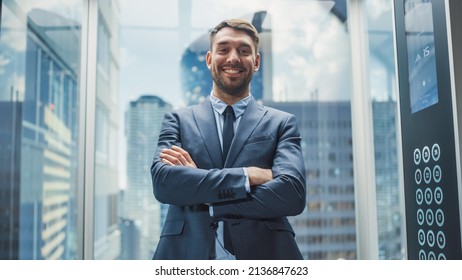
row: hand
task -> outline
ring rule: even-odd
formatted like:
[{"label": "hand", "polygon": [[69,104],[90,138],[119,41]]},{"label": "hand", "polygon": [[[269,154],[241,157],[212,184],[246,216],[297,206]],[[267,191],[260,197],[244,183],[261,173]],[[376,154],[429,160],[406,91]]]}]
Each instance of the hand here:
[{"label": "hand", "polygon": [[194,168],[198,168],[187,151],[177,146],[172,146],[171,149],[163,149],[160,154],[159,156],[161,159],[163,163],[168,164],[174,166],[185,166]]},{"label": "hand", "polygon": [[247,167],[246,170],[249,177],[249,180],[250,186],[255,186],[263,184],[273,179],[272,170],[270,169],[266,169],[255,167]]}]

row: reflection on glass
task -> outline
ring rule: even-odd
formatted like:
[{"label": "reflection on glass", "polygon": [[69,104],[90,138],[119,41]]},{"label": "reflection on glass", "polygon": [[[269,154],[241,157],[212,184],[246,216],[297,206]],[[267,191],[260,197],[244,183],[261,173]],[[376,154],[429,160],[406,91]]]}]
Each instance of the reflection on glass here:
[{"label": "reflection on glass", "polygon": [[0,259],[73,259],[77,257],[76,220],[76,180],[77,168],[78,96],[77,85],[79,69],[81,4],[74,1],[63,3],[31,3],[31,1],[2,1],[0,31],[0,125]]},{"label": "reflection on glass", "polygon": [[97,39],[96,80],[96,98],[95,141],[95,162],[94,219],[94,259],[119,259],[121,252],[121,235],[118,224],[119,198],[119,184],[117,159],[119,143],[117,139],[117,135],[119,128],[118,88],[119,58],[118,36],[119,22],[119,1],[99,0],[98,6]]},{"label": "reflection on glass", "polygon": [[395,70],[393,36],[392,23],[391,0],[386,0],[379,3],[367,1],[369,48],[369,55],[370,81],[374,134],[375,166],[377,206],[377,217],[379,254],[378,259],[401,259],[405,256],[403,245],[403,214],[401,204],[398,170],[398,161],[396,116],[397,112],[395,76]]}]

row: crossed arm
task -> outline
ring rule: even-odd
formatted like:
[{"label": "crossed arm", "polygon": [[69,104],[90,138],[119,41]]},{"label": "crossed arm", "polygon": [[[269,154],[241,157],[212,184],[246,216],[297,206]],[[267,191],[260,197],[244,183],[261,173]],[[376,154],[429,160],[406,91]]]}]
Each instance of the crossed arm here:
[{"label": "crossed arm", "polygon": [[[305,194],[303,190],[296,194],[292,192],[298,189],[297,180],[291,179],[285,175],[280,176],[278,179],[274,180],[272,170],[256,167],[245,167],[252,190],[247,200],[239,200],[232,203],[220,204],[213,203],[215,215],[222,216],[226,216],[231,213],[236,213],[237,216],[241,215],[248,218],[269,218],[279,216],[297,215],[304,209],[304,198]],[[187,168],[198,168],[187,151],[177,146],[172,146],[170,149],[166,148],[162,149],[159,157],[164,164],[172,166],[183,166]],[[287,185],[284,192],[279,185],[281,184]],[[282,191],[286,194],[280,193]]]},{"label": "crossed arm", "polygon": [[[171,149],[163,149],[159,155],[163,163],[173,166],[184,166],[194,168],[198,168],[187,151],[177,146],[172,146]],[[264,184],[273,179],[272,173],[271,169],[266,169],[255,167],[245,167],[249,180],[250,186],[256,186]]]},{"label": "crossed arm", "polygon": [[[163,203],[183,206],[187,206],[206,203],[214,205],[214,216],[219,217],[224,217],[228,215],[234,215],[252,219],[259,219],[297,215],[301,213],[305,206],[305,185],[304,166],[300,143],[301,138],[296,128],[294,116],[289,117],[278,129],[278,141],[276,150],[273,157],[271,169],[251,166],[241,167],[204,169],[199,167],[200,159],[193,161],[187,148],[180,148],[179,125],[176,115],[167,115],[158,141],[158,153],[151,167],[154,194],[157,200]],[[246,179],[251,187],[249,193],[246,187]]]}]

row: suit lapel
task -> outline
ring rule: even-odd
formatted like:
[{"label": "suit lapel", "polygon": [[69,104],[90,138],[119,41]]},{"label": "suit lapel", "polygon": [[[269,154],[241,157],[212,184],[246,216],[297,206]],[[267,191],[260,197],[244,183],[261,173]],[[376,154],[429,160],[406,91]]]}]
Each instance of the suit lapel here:
[{"label": "suit lapel", "polygon": [[230,147],[229,153],[225,163],[225,167],[229,167],[233,164],[243,147],[245,143],[258,124],[259,124],[266,111],[263,107],[256,103],[254,99],[251,99],[240,121],[236,132]]},{"label": "suit lapel", "polygon": [[208,98],[206,100],[197,105],[192,107],[192,108],[196,123],[198,127],[202,137],[202,142],[203,142],[211,160],[212,160],[214,166],[218,168],[222,168],[222,157],[221,146],[219,140],[213,109]]}]

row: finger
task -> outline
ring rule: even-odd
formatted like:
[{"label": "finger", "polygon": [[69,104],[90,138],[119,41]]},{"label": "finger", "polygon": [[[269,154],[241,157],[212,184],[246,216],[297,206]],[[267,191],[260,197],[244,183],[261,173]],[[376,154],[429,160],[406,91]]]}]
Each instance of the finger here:
[{"label": "finger", "polygon": [[179,153],[184,156],[187,155],[189,156],[189,153],[185,150],[178,146],[173,145],[171,148],[171,150],[175,151],[175,152]]},{"label": "finger", "polygon": [[175,166],[173,163],[164,158],[162,158],[162,162],[169,165],[174,166]]},{"label": "finger", "polygon": [[180,147],[176,146],[172,146],[172,150],[176,151],[181,154],[185,161],[182,161],[184,165],[196,166],[189,153],[185,150]]},{"label": "finger", "polygon": [[173,150],[171,149],[163,149],[162,152],[165,156],[169,156],[178,160],[183,164],[181,165],[186,165],[187,163],[187,161],[181,153]]},{"label": "finger", "polygon": [[178,146],[174,145],[173,146],[172,144],[171,149],[179,152],[185,152],[187,151]]},{"label": "finger", "polygon": [[172,156],[171,154],[162,152],[161,154],[160,152],[160,158],[168,161],[174,165],[183,165],[181,161],[175,156],[174,155]]},{"label": "finger", "polygon": [[190,165],[192,161],[192,160],[188,152],[185,150],[177,146],[172,146],[172,152],[174,152],[177,157],[182,163],[184,165]]},{"label": "finger", "polygon": [[163,149],[161,152],[165,154],[169,154],[168,155],[177,157],[179,153],[171,149]]}]

